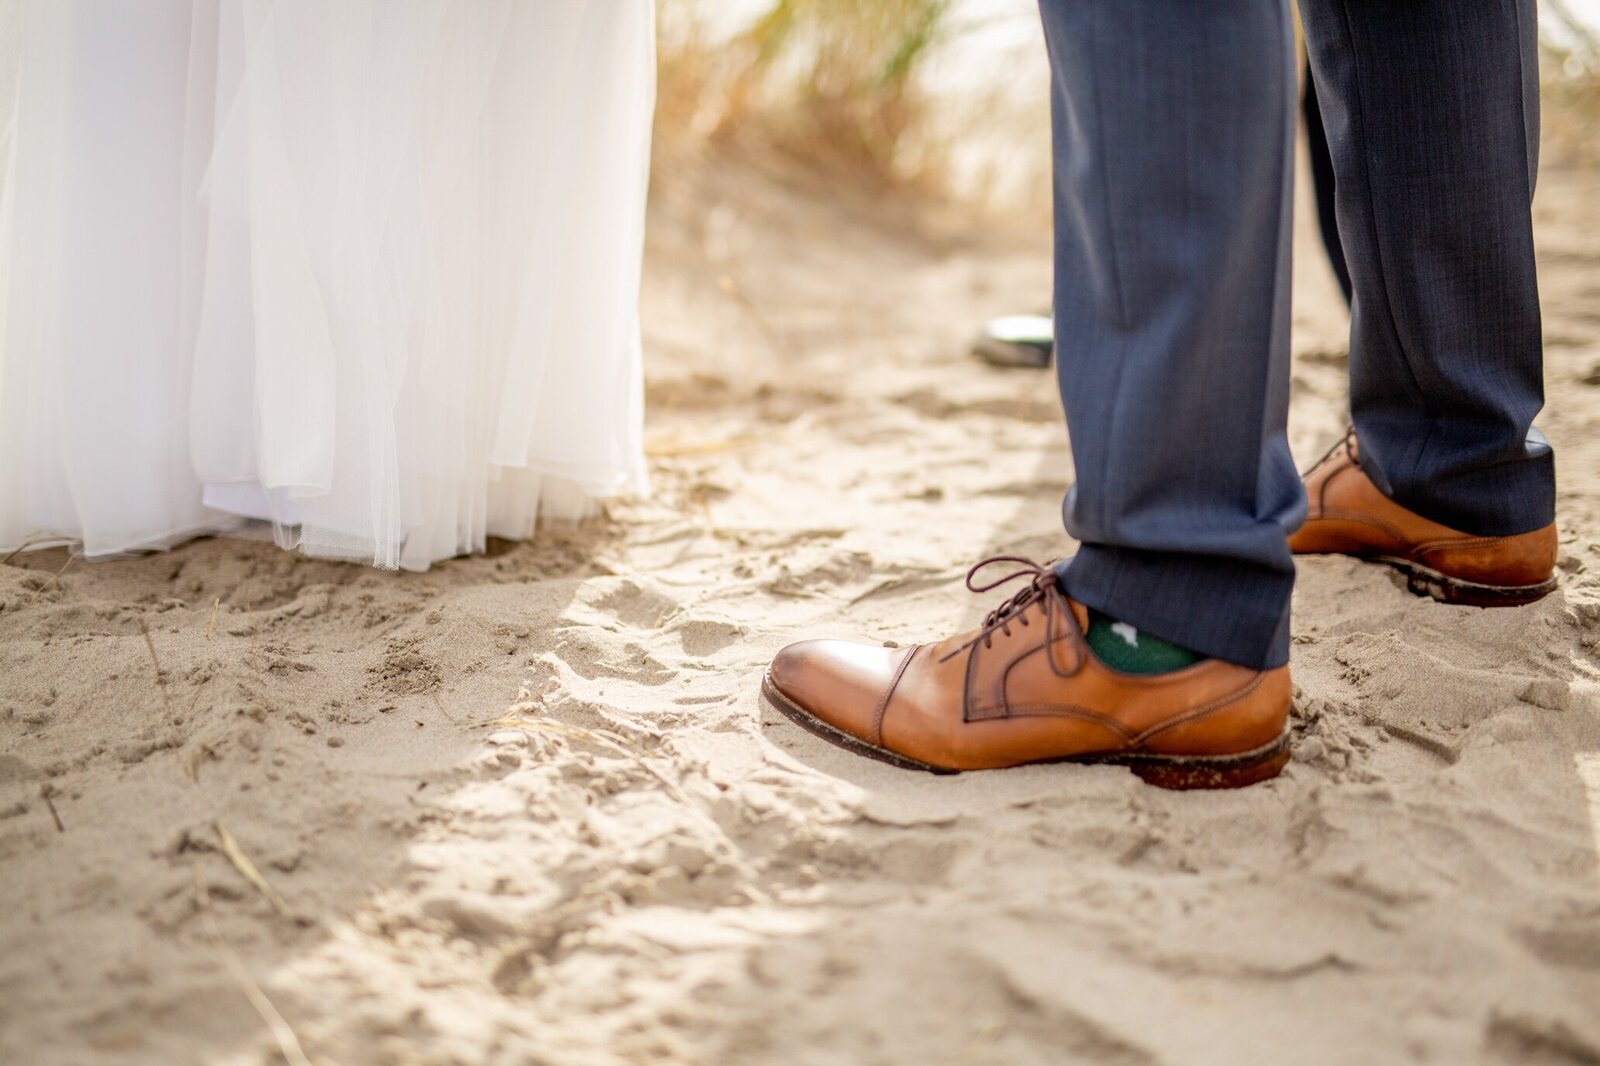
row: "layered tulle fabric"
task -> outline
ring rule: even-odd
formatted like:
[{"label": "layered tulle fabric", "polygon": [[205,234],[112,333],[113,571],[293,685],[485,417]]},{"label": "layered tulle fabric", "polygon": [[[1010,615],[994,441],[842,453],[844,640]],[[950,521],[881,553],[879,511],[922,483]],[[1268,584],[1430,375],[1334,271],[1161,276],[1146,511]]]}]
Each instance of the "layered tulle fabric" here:
[{"label": "layered tulle fabric", "polygon": [[244,517],[270,518],[283,541],[315,554],[411,568],[483,547],[485,536],[526,537],[541,514],[577,515],[591,500],[642,488],[640,357],[636,308],[653,91],[652,16],[645,0],[0,0],[0,545],[48,534],[79,539],[88,555],[155,546]]}]

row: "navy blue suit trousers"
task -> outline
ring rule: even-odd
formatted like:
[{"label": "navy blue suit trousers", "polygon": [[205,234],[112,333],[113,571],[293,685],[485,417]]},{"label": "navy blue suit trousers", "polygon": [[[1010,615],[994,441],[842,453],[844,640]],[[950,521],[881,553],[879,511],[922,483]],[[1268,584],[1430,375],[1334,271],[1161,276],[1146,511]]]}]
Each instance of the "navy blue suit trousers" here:
[{"label": "navy blue suit trousers", "polygon": [[[1286,663],[1294,564],[1285,540],[1304,518],[1304,497],[1287,442],[1291,207],[1296,89],[1293,19],[1286,0],[1040,0],[1053,73],[1057,370],[1077,473],[1063,509],[1067,528],[1082,547],[1062,569],[1065,588],[1078,600],[1155,635],[1208,655],[1261,669]],[[1531,425],[1543,402],[1540,324],[1530,211],[1538,151],[1535,0],[1301,0],[1301,16],[1336,186],[1335,217],[1351,286],[1351,411],[1366,468],[1384,494],[1423,516],[1464,532],[1488,536],[1522,533],[1551,522],[1555,504],[1551,448]]]}]

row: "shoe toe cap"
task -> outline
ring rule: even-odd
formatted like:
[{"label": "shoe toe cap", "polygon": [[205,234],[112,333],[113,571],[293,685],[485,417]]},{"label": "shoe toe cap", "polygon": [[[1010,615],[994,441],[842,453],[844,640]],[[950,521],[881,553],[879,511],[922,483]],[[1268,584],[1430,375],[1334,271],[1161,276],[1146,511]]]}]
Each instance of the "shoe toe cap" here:
[{"label": "shoe toe cap", "polygon": [[788,646],[775,657],[768,672],[771,685],[786,701],[818,720],[874,745],[879,744],[877,716],[880,705],[894,680],[901,660],[909,651],[835,640],[811,640]]}]

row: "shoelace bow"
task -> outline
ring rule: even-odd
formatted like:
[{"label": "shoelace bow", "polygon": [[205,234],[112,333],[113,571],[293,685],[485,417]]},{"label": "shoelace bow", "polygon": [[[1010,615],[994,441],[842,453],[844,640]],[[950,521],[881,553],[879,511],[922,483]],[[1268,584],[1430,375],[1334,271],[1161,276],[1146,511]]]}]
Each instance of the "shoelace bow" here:
[{"label": "shoelace bow", "polygon": [[[1052,563],[1040,564],[1025,557],[1003,555],[985,558],[970,568],[965,579],[966,587],[975,594],[986,593],[1020,578],[1030,578],[1027,585],[987,614],[978,632],[972,639],[941,657],[942,662],[982,642],[986,648],[991,647],[994,633],[998,630],[1009,637],[1012,622],[1025,626],[1030,624],[1025,613],[1028,606],[1053,596],[1063,598]],[[974,584],[977,575],[987,567],[1001,563],[1016,563],[1020,568],[986,584]],[[1047,604],[1045,612],[1046,626],[1045,647],[1052,647],[1056,638],[1057,612],[1049,609]],[[1057,667],[1053,656],[1047,655],[1052,671],[1059,676],[1067,676]],[[1063,610],[1070,615],[1070,609],[1063,603]]]}]

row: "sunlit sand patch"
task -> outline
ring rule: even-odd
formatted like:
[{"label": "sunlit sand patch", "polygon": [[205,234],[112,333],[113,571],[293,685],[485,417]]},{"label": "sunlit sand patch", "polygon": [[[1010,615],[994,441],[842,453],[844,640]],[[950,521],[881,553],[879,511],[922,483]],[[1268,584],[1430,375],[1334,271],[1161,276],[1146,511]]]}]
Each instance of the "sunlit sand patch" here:
[{"label": "sunlit sand patch", "polygon": [[1600,752],[1578,752],[1573,755],[1580,778],[1583,782],[1587,793],[1591,826],[1595,839],[1596,849],[1600,852]]}]

